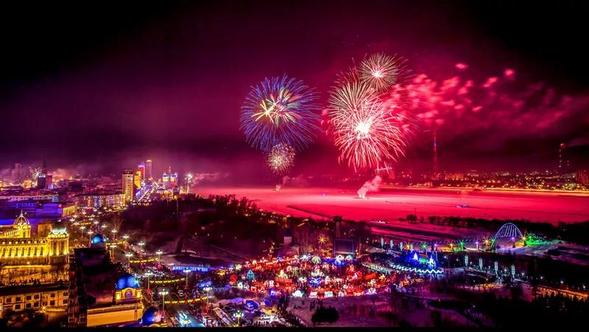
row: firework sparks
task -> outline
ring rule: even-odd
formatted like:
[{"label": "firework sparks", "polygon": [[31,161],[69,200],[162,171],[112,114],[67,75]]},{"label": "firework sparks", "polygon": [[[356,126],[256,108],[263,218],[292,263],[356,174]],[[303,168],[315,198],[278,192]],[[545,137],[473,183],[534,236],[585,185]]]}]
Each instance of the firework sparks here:
[{"label": "firework sparks", "polygon": [[358,82],[350,82],[336,88],[333,92],[330,99],[329,114],[336,146],[340,152],[339,158],[340,162],[344,161],[355,170],[373,168],[378,168],[387,162],[395,160],[404,153],[405,142],[403,132],[398,122],[398,117],[384,107],[383,103],[371,93],[371,88],[366,84]]},{"label": "firework sparks", "polygon": [[391,56],[381,53],[377,53],[367,57],[361,62],[358,70],[358,74],[360,81],[369,85],[376,92],[380,92],[399,82],[403,75],[405,64],[405,59],[398,57]]},{"label": "firework sparks", "polygon": [[319,129],[318,105],[315,103],[318,95],[301,81],[285,76],[267,78],[251,89],[241,109],[241,127],[249,144],[263,151],[269,151],[279,143],[285,143],[298,150],[305,148],[313,139]]},{"label": "firework sparks", "polygon": [[295,150],[291,146],[287,144],[279,143],[273,147],[268,155],[267,161],[268,165],[273,172],[280,175],[285,173],[293,166],[295,155]]}]

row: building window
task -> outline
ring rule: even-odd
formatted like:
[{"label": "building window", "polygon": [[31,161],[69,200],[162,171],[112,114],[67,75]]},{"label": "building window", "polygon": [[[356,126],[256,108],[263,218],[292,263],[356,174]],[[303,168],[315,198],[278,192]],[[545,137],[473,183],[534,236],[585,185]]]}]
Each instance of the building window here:
[{"label": "building window", "polygon": [[64,301],[63,299],[63,303],[65,306],[68,302],[68,301],[66,298]]},{"label": "building window", "polygon": [[11,297],[7,297],[6,299],[6,303],[11,303],[12,302],[12,298]]},{"label": "building window", "polygon": [[20,296],[16,297],[16,301],[15,299],[16,302],[21,302],[21,297]]},{"label": "building window", "polygon": [[55,300],[51,300],[50,302],[50,306],[55,306]]},{"label": "building window", "polygon": [[16,304],[14,307],[15,310],[20,310],[21,308],[20,304]]},{"label": "building window", "polygon": [[27,303],[26,306],[27,309],[30,309],[32,307],[31,303]]},{"label": "building window", "polygon": [[35,294],[37,295],[34,295],[34,299],[39,299],[40,298],[39,294]]},{"label": "building window", "polygon": [[68,296],[68,292],[66,291],[64,291],[63,294],[63,296]]},{"label": "building window", "polygon": [[52,298],[56,297],[55,296],[55,293],[51,293],[50,296]]},{"label": "building window", "polygon": [[31,295],[27,295],[26,298],[27,302],[28,301],[32,299],[32,296]]},{"label": "building window", "polygon": [[38,302],[34,302],[34,307],[39,307],[40,303],[37,301]]}]

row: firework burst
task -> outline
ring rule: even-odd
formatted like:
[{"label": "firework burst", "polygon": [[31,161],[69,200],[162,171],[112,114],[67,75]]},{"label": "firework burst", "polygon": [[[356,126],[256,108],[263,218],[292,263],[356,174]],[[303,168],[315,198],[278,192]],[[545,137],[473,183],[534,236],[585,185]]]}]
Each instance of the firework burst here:
[{"label": "firework burst", "polygon": [[329,115],[332,126],[335,144],[340,153],[339,158],[340,162],[345,162],[356,171],[363,169],[376,168],[380,167],[404,154],[404,149],[406,144],[403,130],[399,122],[399,118],[374,95],[368,84],[360,82],[349,82],[334,89],[329,102]]},{"label": "firework burst", "polygon": [[289,144],[279,143],[273,147],[268,155],[267,160],[268,165],[272,171],[276,174],[280,175],[284,174],[293,166],[295,155],[295,151]]},{"label": "firework burst", "polygon": [[381,92],[386,89],[397,83],[403,78],[405,70],[405,59],[400,57],[392,56],[380,53],[376,53],[365,58],[360,64],[358,70],[358,77],[360,81],[369,85],[376,92]]},{"label": "firework burst", "polygon": [[251,90],[241,108],[241,127],[249,144],[263,151],[270,151],[276,144],[285,143],[298,150],[305,148],[314,138],[319,128],[319,120],[317,100],[317,94],[300,80],[284,76],[278,77],[266,78]]}]

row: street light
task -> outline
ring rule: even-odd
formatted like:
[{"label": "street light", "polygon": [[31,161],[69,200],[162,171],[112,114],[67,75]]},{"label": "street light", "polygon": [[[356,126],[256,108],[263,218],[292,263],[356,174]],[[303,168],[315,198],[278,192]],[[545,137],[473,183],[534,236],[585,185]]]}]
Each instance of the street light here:
[{"label": "street light", "polygon": [[234,317],[238,319],[238,326],[240,326],[240,320],[243,316],[243,312],[240,310],[238,310],[238,311],[234,313]]},{"label": "street light", "polygon": [[124,240],[128,240],[129,239],[129,235],[127,234],[126,234],[122,236]]},{"label": "street light", "polygon": [[188,289],[188,277],[191,271],[189,269],[186,269],[182,271],[185,273],[185,289]]},{"label": "street light", "polygon": [[147,278],[147,289],[150,290],[150,281],[149,277],[153,275],[154,274],[150,271],[148,271],[144,273],[144,276],[148,277]]},{"label": "street light", "polygon": [[162,312],[163,312],[162,316],[165,316],[165,296],[169,294],[169,292],[165,289],[161,289],[159,292],[159,294],[162,298]]}]

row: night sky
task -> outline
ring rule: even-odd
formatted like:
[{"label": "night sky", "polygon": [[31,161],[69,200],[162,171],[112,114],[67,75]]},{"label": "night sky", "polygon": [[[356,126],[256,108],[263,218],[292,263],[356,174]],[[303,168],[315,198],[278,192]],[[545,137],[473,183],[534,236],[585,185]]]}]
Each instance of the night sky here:
[{"label": "night sky", "polygon": [[[286,73],[301,79],[321,92],[323,104],[336,74],[366,54],[379,51],[406,57],[413,74],[425,73],[437,80],[452,76],[456,62],[468,63],[471,78],[479,81],[513,67],[520,85],[542,84],[550,94],[568,101],[521,110],[517,115],[501,109],[480,117],[448,118],[439,132],[441,163],[447,168],[526,168],[554,166],[559,142],[566,142],[577,165],[586,165],[589,140],[589,52],[586,47],[588,4],[583,1],[494,1],[192,1],[180,2],[118,1],[40,2],[0,5],[0,110],[2,125],[0,132],[0,162],[6,166],[18,161],[46,160],[52,167],[99,163],[115,169],[134,165],[131,161],[150,158],[164,162],[202,170],[222,169],[246,175],[245,169],[259,169],[264,157],[246,145],[239,129],[239,108],[250,86],[268,76]],[[336,154],[328,137],[320,136],[313,147],[299,157],[297,170],[305,172],[320,166],[336,167]],[[422,127],[400,164],[405,167],[420,167],[430,162],[431,135]]]}]

